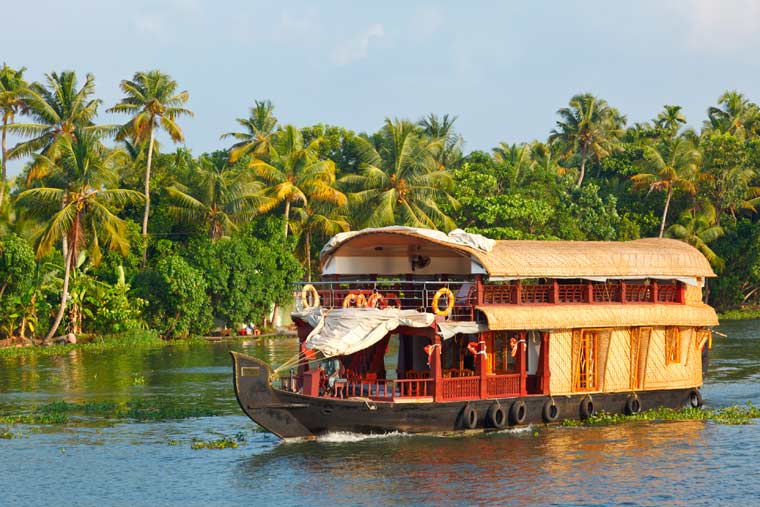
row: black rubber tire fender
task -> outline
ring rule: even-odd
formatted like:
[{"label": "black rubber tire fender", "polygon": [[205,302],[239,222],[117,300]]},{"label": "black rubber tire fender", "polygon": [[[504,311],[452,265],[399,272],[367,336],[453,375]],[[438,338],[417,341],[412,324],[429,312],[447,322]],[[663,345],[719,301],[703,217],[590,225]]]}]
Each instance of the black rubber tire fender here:
[{"label": "black rubber tire fender", "polygon": [[509,417],[511,425],[516,425],[523,424],[527,417],[527,409],[524,400],[516,400],[511,406],[509,412]]},{"label": "black rubber tire fender", "polygon": [[547,423],[551,423],[557,421],[559,417],[560,413],[559,406],[552,400],[547,400],[544,404],[542,408],[542,415],[543,421]]},{"label": "black rubber tire fender", "polygon": [[625,407],[625,414],[630,416],[637,414],[641,411],[641,403],[638,397],[634,394],[629,396],[626,400]]},{"label": "black rubber tire fender", "polygon": [[703,405],[703,399],[701,393],[698,389],[692,389],[689,394],[689,406],[693,408],[701,408]]},{"label": "black rubber tire fender", "polygon": [[477,411],[473,406],[468,404],[462,410],[460,415],[461,427],[465,429],[476,429],[478,421]]},{"label": "black rubber tire fender", "polygon": [[580,415],[581,419],[587,419],[594,414],[594,406],[592,398],[590,395],[584,397],[581,401],[579,409],[580,411]]},{"label": "black rubber tire fender", "polygon": [[489,408],[487,414],[487,420],[490,426],[497,429],[502,429],[506,426],[507,422],[507,416],[506,412],[502,406],[497,403],[493,403]]}]

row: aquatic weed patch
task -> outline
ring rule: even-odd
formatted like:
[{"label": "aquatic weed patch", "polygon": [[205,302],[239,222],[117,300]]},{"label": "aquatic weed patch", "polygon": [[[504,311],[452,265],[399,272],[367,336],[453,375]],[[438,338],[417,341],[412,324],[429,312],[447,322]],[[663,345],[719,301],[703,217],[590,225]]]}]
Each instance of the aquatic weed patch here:
[{"label": "aquatic weed patch", "polygon": [[611,414],[603,411],[593,415],[585,420],[564,420],[562,426],[591,426],[608,425],[639,421],[707,421],[721,424],[738,425],[751,424],[754,419],[760,418],[760,407],[756,407],[749,401],[745,406],[732,406],[714,409],[700,408],[685,408],[681,409],[659,408],[644,411],[638,414],[629,415],[619,414]]},{"label": "aquatic weed patch", "polygon": [[199,417],[209,417],[219,415],[219,411],[206,407],[184,407],[162,398],[155,399],[133,400],[124,403],[120,403],[107,401],[74,403],[65,401],[59,401],[40,406],[30,413],[0,413],[0,424],[50,425],[83,423],[94,418],[106,420],[133,420],[139,422],[154,421],[175,420]]},{"label": "aquatic weed patch", "polygon": [[92,341],[84,343],[55,345],[44,347],[40,346],[0,348],[0,359],[12,359],[22,357],[38,357],[66,355],[73,351],[82,351],[90,353],[97,353],[117,350],[150,350],[171,347],[181,349],[200,344],[205,345],[209,343],[201,338],[192,338],[180,340],[162,340],[155,332],[143,331],[143,332],[97,338]]},{"label": "aquatic weed patch", "polygon": [[244,433],[240,432],[233,437],[226,437],[205,441],[194,439],[191,445],[191,449],[195,450],[204,449],[219,449],[236,448],[247,443],[247,439]]}]

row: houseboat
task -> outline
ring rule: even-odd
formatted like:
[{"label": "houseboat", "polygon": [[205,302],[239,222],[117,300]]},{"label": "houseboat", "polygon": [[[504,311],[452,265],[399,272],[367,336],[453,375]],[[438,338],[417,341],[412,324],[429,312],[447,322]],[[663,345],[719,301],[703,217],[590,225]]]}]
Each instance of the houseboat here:
[{"label": "houseboat", "polygon": [[719,323],[714,309],[702,302],[705,279],[716,276],[704,256],[690,245],[673,239],[644,239],[623,242],[497,241],[459,230],[447,234],[437,231],[396,226],[337,234],[321,251],[321,281],[297,286],[293,318],[299,337],[299,354],[275,369],[255,358],[233,352],[235,390],[241,408],[254,422],[282,438],[308,438],[335,431],[366,433],[485,430],[586,418],[598,411],[632,414],[655,407],[700,406],[704,356],[711,341],[711,327]]}]

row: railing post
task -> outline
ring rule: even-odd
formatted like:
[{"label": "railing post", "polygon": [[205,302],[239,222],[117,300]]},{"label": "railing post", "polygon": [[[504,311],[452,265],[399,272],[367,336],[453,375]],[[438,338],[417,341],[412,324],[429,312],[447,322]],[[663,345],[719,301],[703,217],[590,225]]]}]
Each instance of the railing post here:
[{"label": "railing post", "polygon": [[483,301],[484,293],[483,295],[484,288],[482,279],[482,275],[476,275],[476,286],[477,294],[476,296],[477,300],[477,304],[478,306],[483,305]]},{"label": "railing post", "polygon": [[527,388],[526,384],[527,380],[526,361],[527,349],[527,333],[521,333],[520,343],[518,343],[519,348],[518,350],[520,365],[520,394],[524,396],[527,395]]},{"label": "railing post", "polygon": [[560,302],[559,299],[559,286],[558,281],[557,279],[553,279],[553,284],[552,303],[557,304]]},{"label": "railing post", "polygon": [[587,301],[590,305],[594,303],[594,298],[593,283],[590,279],[587,283],[586,290],[587,296]]},{"label": "railing post", "polygon": [[478,351],[476,365],[476,374],[479,378],[479,396],[482,400],[488,397],[487,388],[488,362],[486,348],[486,342],[482,338],[478,345]]},{"label": "railing post", "polygon": [[442,401],[443,397],[442,367],[441,362],[442,357],[441,350],[441,340],[440,335],[435,334],[434,341],[434,348],[430,360],[431,377],[434,383],[434,387],[433,391],[434,401]]},{"label": "railing post", "polygon": [[659,288],[657,280],[652,280],[652,285],[651,283],[652,289],[652,300],[653,304],[658,302],[659,294]]},{"label": "railing post", "polygon": [[622,281],[621,279],[620,284],[621,303],[625,304],[626,302],[627,295],[626,294],[626,285],[623,279]]},{"label": "railing post", "polygon": [[515,292],[514,290],[515,298],[515,304],[522,304],[522,295],[521,280],[517,279],[515,283]]},{"label": "railing post", "polygon": [[676,282],[677,284],[677,303],[683,304],[685,300],[685,284],[679,281],[680,282]]}]

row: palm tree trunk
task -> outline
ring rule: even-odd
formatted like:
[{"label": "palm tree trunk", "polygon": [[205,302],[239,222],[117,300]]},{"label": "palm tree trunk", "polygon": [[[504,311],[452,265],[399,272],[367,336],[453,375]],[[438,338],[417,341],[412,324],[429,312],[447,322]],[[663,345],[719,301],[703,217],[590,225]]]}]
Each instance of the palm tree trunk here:
[{"label": "palm tree trunk", "polygon": [[666,220],[670,202],[672,197],[673,189],[669,187],[668,191],[665,206],[663,212],[660,230],[659,233],[659,238],[663,237]]},{"label": "palm tree trunk", "polygon": [[0,181],[0,209],[2,209],[2,205],[4,200],[4,196],[7,177],[7,159],[6,140],[6,136],[7,118],[6,116],[3,117],[2,146],[2,164],[1,175],[2,181]]},{"label": "palm tree trunk", "polygon": [[582,184],[585,174],[585,168],[587,156],[586,155],[586,151],[584,150],[583,149],[581,161],[579,178],[577,182],[577,185],[579,188]]},{"label": "palm tree trunk", "polygon": [[311,268],[310,251],[310,231],[307,229],[305,232],[306,236],[305,245],[305,257],[307,268],[307,281],[311,283],[312,272]]},{"label": "palm tree trunk", "polygon": [[147,163],[146,167],[144,191],[145,195],[145,207],[142,228],[143,252],[142,267],[144,268],[147,262],[148,222],[150,207],[150,182],[154,137],[154,133],[153,118],[151,118],[151,123],[149,141]]},{"label": "palm tree trunk", "polygon": [[70,275],[73,253],[74,248],[70,248],[68,253],[65,259],[64,276],[61,303],[55,319],[47,335],[43,340],[43,344],[47,344],[49,341],[55,334],[64,315],[67,303],[69,286]]},{"label": "palm tree trunk", "polygon": [[287,239],[288,231],[289,220],[290,202],[291,201],[287,200],[285,202],[285,209],[284,216],[285,220],[284,231],[284,238]]}]

